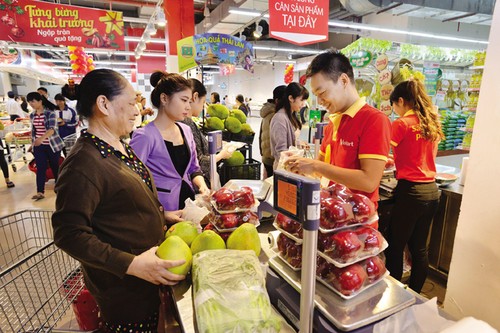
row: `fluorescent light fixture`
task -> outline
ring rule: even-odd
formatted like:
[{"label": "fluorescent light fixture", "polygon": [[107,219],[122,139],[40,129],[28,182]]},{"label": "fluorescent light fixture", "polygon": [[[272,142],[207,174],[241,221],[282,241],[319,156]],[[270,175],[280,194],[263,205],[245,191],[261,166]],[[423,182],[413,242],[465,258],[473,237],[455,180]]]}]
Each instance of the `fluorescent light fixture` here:
[{"label": "fluorescent light fixture", "polygon": [[158,26],[162,27],[166,26],[166,21],[164,11],[162,7],[158,7],[158,10],[156,16],[156,22]]},{"label": "fluorescent light fixture", "polygon": [[329,21],[328,25],[334,27],[340,27],[354,29],[373,31],[405,35],[419,37],[443,40],[463,42],[472,43],[484,44],[488,44],[488,41],[477,40],[473,39],[456,37],[451,36],[437,35],[421,32],[417,32],[401,30],[394,29],[364,24],[350,23],[339,21]]},{"label": "fluorescent light fixture", "polygon": [[58,59],[52,59],[42,58],[37,60],[40,62],[44,62],[59,63],[68,63],[69,61],[70,60]]},{"label": "fluorescent light fixture", "polygon": [[296,63],[296,61],[292,60],[279,60],[263,59],[255,59],[256,62],[261,62],[278,63]]},{"label": "fluorescent light fixture", "polygon": [[229,9],[229,13],[234,14],[246,16],[257,17],[261,16],[263,14],[259,11],[257,11],[255,10],[242,8],[230,7]]},{"label": "fluorescent light fixture", "polygon": [[318,54],[323,52],[324,51],[304,48],[300,49],[286,48],[279,47],[263,46],[253,45],[253,49],[258,50],[276,51],[281,52],[303,53],[308,54]]},{"label": "fluorescent light fixture", "polygon": [[119,65],[136,66],[136,63],[134,62],[128,62],[122,61],[124,62],[118,61],[94,61],[93,63],[97,65],[111,65],[115,66]]},{"label": "fluorescent light fixture", "polygon": [[260,26],[260,21],[256,22],[256,28],[253,33],[253,36],[258,39],[262,37],[262,34],[263,28],[264,27]]},{"label": "fluorescent light fixture", "polygon": [[[125,36],[124,39],[125,41],[130,42],[134,42],[139,43],[142,39],[141,37],[131,36]],[[149,38],[149,43],[158,44],[165,44],[165,40],[160,38],[151,38],[150,40]]]},{"label": "fluorescent light fixture", "polygon": [[141,54],[143,55],[141,56],[146,57],[165,57],[167,56],[166,53],[158,53],[146,52]]}]

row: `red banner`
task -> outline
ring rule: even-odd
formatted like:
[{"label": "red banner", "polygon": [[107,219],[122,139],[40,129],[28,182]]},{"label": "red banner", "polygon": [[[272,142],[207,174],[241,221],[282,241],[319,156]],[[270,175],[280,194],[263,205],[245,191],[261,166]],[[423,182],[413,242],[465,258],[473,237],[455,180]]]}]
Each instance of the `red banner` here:
[{"label": "red banner", "polygon": [[106,48],[124,50],[124,28],[123,17],[121,12],[94,9],[30,0],[0,0],[0,40],[19,42],[35,43],[55,45],[78,46],[93,48]]},{"label": "red banner", "polygon": [[270,18],[269,25],[270,35],[274,38],[298,45],[305,45],[329,40],[328,38],[329,0],[269,0],[269,14]]}]

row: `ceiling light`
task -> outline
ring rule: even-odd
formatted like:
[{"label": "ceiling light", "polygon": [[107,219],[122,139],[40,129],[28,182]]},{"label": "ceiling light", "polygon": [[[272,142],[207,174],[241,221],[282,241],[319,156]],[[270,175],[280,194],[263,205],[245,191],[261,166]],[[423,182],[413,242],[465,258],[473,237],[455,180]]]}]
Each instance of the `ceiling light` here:
[{"label": "ceiling light", "polygon": [[254,32],[253,31],[253,36],[257,39],[261,38],[262,37],[262,33],[263,29],[262,26],[259,25],[260,21],[256,22],[256,28]]},{"label": "ceiling light", "polygon": [[205,6],[203,14],[204,14],[204,17],[210,17],[210,11],[207,5],[207,2],[205,2]]},{"label": "ceiling light", "polygon": [[318,54],[324,52],[320,50],[309,49],[305,48],[297,48],[299,49],[289,48],[274,47],[268,46],[262,46],[254,45],[253,48],[255,50],[265,50],[269,51],[288,52],[298,53],[311,54]]},{"label": "ceiling light", "polygon": [[229,9],[229,13],[234,14],[246,16],[257,17],[261,16],[262,14],[260,11],[249,9],[233,7],[230,7]]},{"label": "ceiling light", "polygon": [[156,18],[156,22],[158,25],[158,26],[162,27],[166,26],[166,21],[164,11],[162,7],[159,7],[157,13]]},{"label": "ceiling light", "polygon": [[239,36],[240,39],[244,41],[246,40],[246,36],[240,31]]},{"label": "ceiling light", "polygon": [[454,41],[471,43],[488,44],[488,41],[484,41],[465,38],[455,37],[450,36],[436,35],[428,33],[407,31],[381,27],[377,26],[362,24],[351,23],[347,23],[340,21],[329,21],[328,25],[334,27],[342,27],[346,28],[364,30],[381,32],[398,34],[411,36],[429,38],[434,39]]}]

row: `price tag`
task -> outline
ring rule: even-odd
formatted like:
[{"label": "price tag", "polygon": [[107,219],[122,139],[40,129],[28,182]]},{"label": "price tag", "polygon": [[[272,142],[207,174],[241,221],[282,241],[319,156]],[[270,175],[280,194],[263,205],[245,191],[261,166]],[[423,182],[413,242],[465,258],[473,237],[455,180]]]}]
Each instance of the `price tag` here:
[{"label": "price tag", "polygon": [[278,180],[278,193],[279,193],[277,205],[281,208],[287,211],[293,215],[297,215],[297,185],[292,183],[286,182],[282,180]]},{"label": "price tag", "polygon": [[391,81],[392,76],[391,72],[387,69],[384,69],[384,70],[380,72],[378,76],[378,80],[381,85],[389,84]]}]

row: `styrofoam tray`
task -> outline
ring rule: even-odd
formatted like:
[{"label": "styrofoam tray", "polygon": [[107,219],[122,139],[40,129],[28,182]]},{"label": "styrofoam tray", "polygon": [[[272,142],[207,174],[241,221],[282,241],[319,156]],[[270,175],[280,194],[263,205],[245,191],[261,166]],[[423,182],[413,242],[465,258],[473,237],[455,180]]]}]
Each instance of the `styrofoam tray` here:
[{"label": "styrofoam tray", "polygon": [[[220,228],[214,223],[212,223],[212,221],[209,222],[215,227],[217,231],[222,232],[231,232],[237,229],[239,226],[233,228],[223,229],[225,228]],[[254,224],[256,228],[260,226],[260,219],[259,221],[258,219],[256,224]]]},{"label": "styrofoam tray", "polygon": [[341,262],[330,257],[326,254],[318,250],[317,253],[323,258],[330,263],[331,263],[337,267],[342,268],[361,261],[380,254],[381,253],[388,247],[388,244],[384,237],[383,241],[382,246],[380,250],[374,253],[366,253],[366,254],[351,261],[346,262],[346,263]]},{"label": "styrofoam tray", "polygon": [[213,208],[220,214],[236,213],[250,211],[256,211],[259,205],[259,201],[258,200],[254,200],[254,204],[251,207],[247,208],[241,208],[237,207],[236,209],[232,210],[222,210],[218,209],[217,205],[215,200],[211,198],[210,201],[212,205]]},{"label": "styrofoam tray", "polygon": [[298,268],[294,267],[286,260],[276,246],[271,249],[276,255],[276,256],[280,258],[288,267],[294,271],[300,271],[301,269],[302,268]]},{"label": "styrofoam tray", "polygon": [[365,222],[346,225],[341,227],[330,229],[326,229],[321,227],[320,225],[319,230],[319,231],[323,233],[330,233],[335,232],[353,227],[361,226],[365,226],[369,224],[371,224],[379,220],[378,214],[375,211],[375,214]]},{"label": "styrofoam tray", "polygon": [[289,238],[293,240],[298,244],[302,244],[303,240],[297,236],[294,235],[284,230],[275,222],[273,222],[273,226],[279,231],[285,235]]},{"label": "styrofoam tray", "polygon": [[381,281],[385,279],[390,274],[388,270],[386,270],[386,272],[379,279],[374,282],[364,286],[360,289],[352,294],[348,296],[343,294],[332,286],[332,285],[320,278],[320,277],[316,276],[316,279],[324,285],[342,298],[345,299],[351,299],[355,297],[357,295],[377,284]]}]

